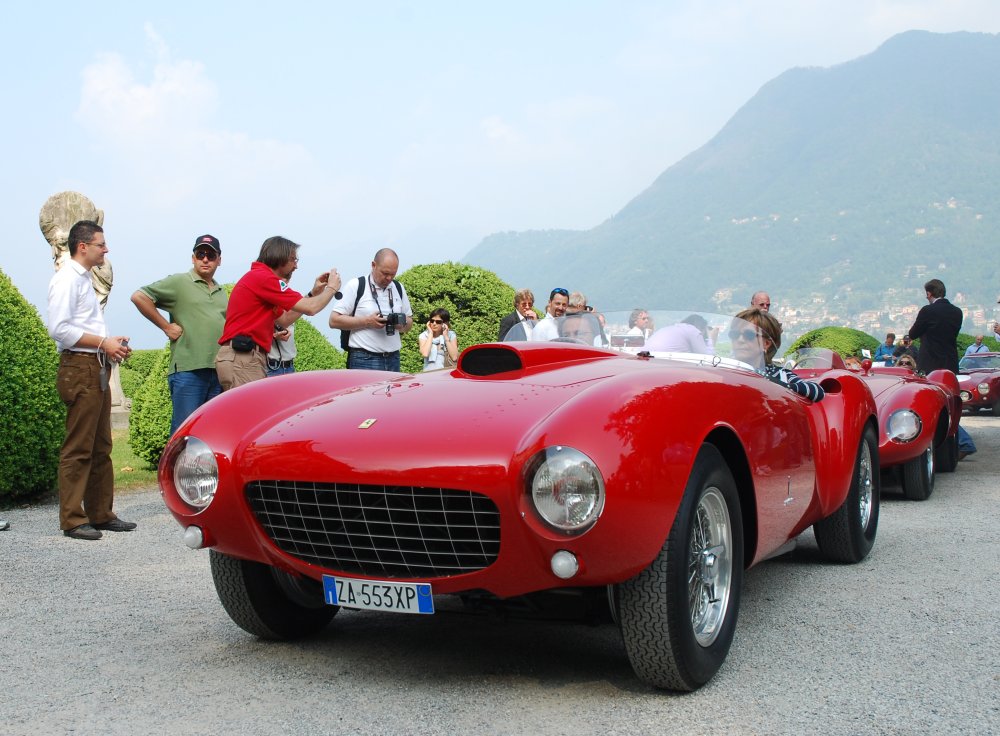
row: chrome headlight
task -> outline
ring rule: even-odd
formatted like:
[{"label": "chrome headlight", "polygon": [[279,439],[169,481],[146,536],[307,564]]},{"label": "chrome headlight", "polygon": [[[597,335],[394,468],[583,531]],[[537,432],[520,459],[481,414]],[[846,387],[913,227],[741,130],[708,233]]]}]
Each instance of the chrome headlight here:
[{"label": "chrome headlight", "polygon": [[986,397],[989,393],[990,387],[988,382],[982,382],[978,384],[977,389],[980,395]]},{"label": "chrome headlight", "polygon": [[972,400],[972,394],[968,391],[964,390],[960,392],[960,397],[964,403]]},{"label": "chrome headlight", "polygon": [[909,409],[902,409],[893,413],[889,418],[886,426],[889,439],[895,441],[904,443],[909,442],[916,438],[920,434],[922,427],[922,423],[920,418],[916,413]]},{"label": "chrome headlight", "polygon": [[568,534],[581,534],[595,523],[603,508],[605,496],[603,479],[599,470],[592,460],[581,452],[570,447],[554,446],[540,451],[529,463],[526,484],[533,506],[543,521],[558,531]]},{"label": "chrome headlight", "polygon": [[179,495],[184,502],[198,509],[203,509],[211,503],[218,487],[219,473],[215,456],[208,444],[194,437],[187,437],[182,440],[185,444],[175,459],[173,469],[173,483]]}]

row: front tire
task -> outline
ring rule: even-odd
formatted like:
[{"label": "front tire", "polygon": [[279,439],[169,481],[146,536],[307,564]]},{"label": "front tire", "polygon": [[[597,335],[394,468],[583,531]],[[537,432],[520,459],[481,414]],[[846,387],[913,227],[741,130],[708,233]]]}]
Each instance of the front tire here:
[{"label": "front tire", "polygon": [[322,586],[314,580],[293,576],[265,564],[234,558],[209,549],[211,572],[218,596],[230,618],[245,631],[265,639],[284,640],[299,638],[313,634],[323,629],[338,611],[338,607],[326,605],[323,597]]},{"label": "front tire", "polygon": [[959,451],[958,444],[958,439],[957,434],[947,436],[945,440],[935,449],[935,464],[937,472],[953,472],[957,469]]},{"label": "front tire", "polygon": [[821,555],[830,562],[857,563],[864,559],[873,547],[877,529],[880,504],[880,487],[877,439],[874,431],[870,426],[865,429],[859,445],[851,486],[843,504],[832,514],[814,524],[813,530]]},{"label": "front tire", "polygon": [[682,691],[693,691],[711,679],[724,662],[733,639],[740,605],[744,557],[742,516],[735,482],[721,454],[713,445],[704,445],[698,453],[672,528],[658,556],[642,573],[618,586],[618,617],[627,654],[637,676],[654,687]]},{"label": "front tire", "polygon": [[931,445],[918,457],[909,461],[902,466],[902,487],[905,497],[910,500],[921,501],[926,500],[933,492],[935,477],[935,454]]}]

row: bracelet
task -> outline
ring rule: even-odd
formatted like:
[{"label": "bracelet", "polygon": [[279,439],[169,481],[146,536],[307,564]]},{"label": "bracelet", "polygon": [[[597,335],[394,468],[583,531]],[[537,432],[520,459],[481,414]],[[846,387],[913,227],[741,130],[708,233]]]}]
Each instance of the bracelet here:
[{"label": "bracelet", "polygon": [[100,352],[102,348],[104,341],[106,341],[107,337],[103,337],[105,338],[102,338],[98,346],[97,351]]}]

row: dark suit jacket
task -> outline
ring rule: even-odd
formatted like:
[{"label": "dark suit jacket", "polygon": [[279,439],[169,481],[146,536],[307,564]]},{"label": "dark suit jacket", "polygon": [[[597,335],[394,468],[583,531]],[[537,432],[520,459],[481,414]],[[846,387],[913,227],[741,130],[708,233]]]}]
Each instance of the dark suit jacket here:
[{"label": "dark suit jacket", "polygon": [[946,298],[941,298],[920,309],[915,322],[908,333],[912,339],[920,339],[920,346],[917,358],[918,369],[925,373],[944,368],[958,373],[957,337],[961,329],[964,316],[961,309],[953,305]]},{"label": "dark suit jacket", "polygon": [[502,341],[509,330],[520,321],[520,316],[516,310],[505,316],[501,321],[499,329],[498,341]]}]

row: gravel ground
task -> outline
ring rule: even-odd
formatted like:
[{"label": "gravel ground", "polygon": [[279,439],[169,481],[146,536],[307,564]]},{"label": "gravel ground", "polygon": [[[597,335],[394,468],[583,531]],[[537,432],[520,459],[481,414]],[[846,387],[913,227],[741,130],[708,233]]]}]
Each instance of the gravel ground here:
[{"label": "gravel ground", "polygon": [[187,550],[155,489],[120,496],[115,510],[141,526],[133,533],[108,534],[99,542],[74,541],[58,534],[56,506],[49,504],[3,512],[13,529],[0,533],[0,618],[0,734],[525,734],[802,734],[1000,734],[999,558],[996,537],[1000,420],[986,415],[964,420],[980,448],[952,474],[939,475],[933,496],[923,504],[903,500],[897,487],[886,486],[878,539],[870,559],[855,567],[821,564],[810,532],[801,536],[797,550],[748,572],[737,635],[727,662],[714,680],[695,694],[677,695],[654,692],[634,679],[615,628],[532,622],[504,622],[452,614],[416,617],[343,611],[320,637],[301,643],[259,642],[231,623],[215,596],[206,553]]}]

